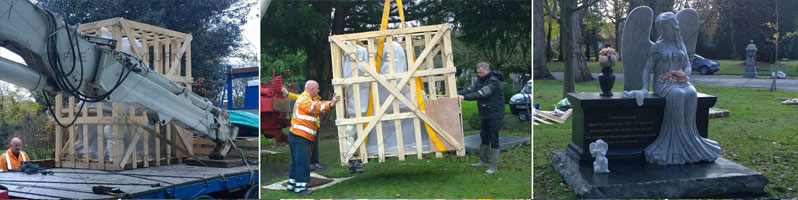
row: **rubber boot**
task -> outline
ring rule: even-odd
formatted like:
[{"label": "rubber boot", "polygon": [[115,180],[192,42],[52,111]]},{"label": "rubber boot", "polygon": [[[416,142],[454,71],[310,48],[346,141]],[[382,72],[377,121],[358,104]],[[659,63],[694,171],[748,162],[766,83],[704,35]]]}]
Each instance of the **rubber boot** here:
[{"label": "rubber boot", "polygon": [[478,163],[470,164],[470,166],[475,167],[487,167],[489,162],[488,160],[488,156],[490,148],[489,145],[480,145],[479,155],[479,159]]},{"label": "rubber boot", "polygon": [[499,158],[500,149],[490,149],[490,165],[489,169],[485,171],[486,173],[491,174],[497,173],[498,164]]}]

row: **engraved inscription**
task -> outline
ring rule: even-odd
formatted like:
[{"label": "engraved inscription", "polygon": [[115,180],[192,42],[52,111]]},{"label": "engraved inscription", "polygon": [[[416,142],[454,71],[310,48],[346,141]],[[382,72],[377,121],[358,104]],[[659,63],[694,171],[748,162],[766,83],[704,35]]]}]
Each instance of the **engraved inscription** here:
[{"label": "engraved inscription", "polygon": [[657,136],[657,131],[658,122],[652,119],[645,117],[641,117],[636,114],[643,114],[641,113],[630,112],[623,115],[617,115],[601,117],[597,117],[587,122],[587,129],[584,138],[586,142],[602,139],[612,146],[614,145],[623,145],[620,147],[644,146]]}]

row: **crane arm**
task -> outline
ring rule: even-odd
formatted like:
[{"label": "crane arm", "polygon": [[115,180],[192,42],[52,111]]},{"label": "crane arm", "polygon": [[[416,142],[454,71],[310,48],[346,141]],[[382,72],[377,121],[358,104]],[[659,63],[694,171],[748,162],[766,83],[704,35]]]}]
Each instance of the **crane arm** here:
[{"label": "crane arm", "polygon": [[227,112],[214,106],[210,101],[176,84],[162,75],[153,71],[140,60],[132,55],[114,50],[117,41],[83,34],[76,27],[66,24],[62,17],[38,6],[27,0],[0,0],[0,45],[22,57],[27,65],[0,58],[0,80],[24,87],[33,91],[45,91],[49,93],[60,93],[71,96],[85,102],[119,102],[130,103],[138,107],[147,109],[150,122],[164,125],[171,122],[198,133],[218,143],[211,155],[211,159],[219,159],[230,151],[233,139],[238,135],[238,128],[229,123]]}]

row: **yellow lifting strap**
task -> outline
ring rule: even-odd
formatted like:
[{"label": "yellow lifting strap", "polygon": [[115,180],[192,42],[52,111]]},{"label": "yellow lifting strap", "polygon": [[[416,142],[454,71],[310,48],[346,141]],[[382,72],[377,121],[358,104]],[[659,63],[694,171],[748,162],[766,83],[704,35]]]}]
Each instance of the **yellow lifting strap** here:
[{"label": "yellow lifting strap", "polygon": [[[416,98],[419,104],[419,108],[421,111],[425,111],[425,109],[422,91],[425,91],[421,77],[415,77],[416,85]],[[442,144],[435,131],[425,122],[424,124],[430,139],[435,145],[440,152],[446,151],[446,147]],[[383,14],[381,21],[380,30],[386,30],[390,13],[390,4],[391,0],[385,0]],[[384,47],[385,37],[380,37],[377,43],[378,47],[376,57],[376,70],[379,74],[383,48]],[[369,93],[369,98],[366,116],[373,116],[373,109],[374,105],[373,100],[372,88],[370,86]],[[405,28],[405,24],[402,0],[396,0],[401,23],[401,28]],[[415,55],[405,55],[411,57],[414,62],[415,60]],[[407,40],[412,40],[412,38],[404,38]],[[365,123],[364,127],[368,126],[368,123]],[[407,48],[414,48],[412,47],[404,47]]]}]

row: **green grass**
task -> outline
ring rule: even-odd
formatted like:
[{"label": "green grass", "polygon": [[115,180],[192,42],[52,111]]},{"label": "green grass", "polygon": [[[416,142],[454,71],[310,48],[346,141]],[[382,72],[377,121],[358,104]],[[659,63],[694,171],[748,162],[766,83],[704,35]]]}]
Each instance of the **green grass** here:
[{"label": "green grass", "polygon": [[[798,168],[798,114],[798,106],[780,104],[785,98],[798,98],[798,93],[782,91],[772,92],[762,89],[750,89],[718,86],[696,85],[698,91],[719,97],[715,107],[730,110],[730,117],[709,119],[709,138],[718,141],[723,149],[722,157],[736,162],[766,175],[771,182],[765,188],[766,196],[770,198],[798,198],[798,176],[795,172]],[[573,199],[577,198],[559,174],[554,171],[549,164],[549,156],[552,151],[565,149],[571,138],[571,120],[564,124],[535,126],[534,144],[534,198],[560,198]],[[534,103],[549,107],[561,99],[562,81],[546,80],[533,82]],[[597,81],[576,84],[576,92],[600,92]],[[615,82],[614,91],[619,91],[622,87],[622,82]]]},{"label": "green grass", "polygon": [[[380,164],[377,159],[371,159],[369,163],[364,165],[363,174],[348,174],[347,167],[341,166],[339,149],[336,132],[321,132],[320,148],[320,162],[329,166],[324,171],[316,172],[328,177],[353,177],[349,180],[327,188],[319,190],[308,196],[300,196],[284,191],[262,190],[261,197],[270,199],[287,198],[473,198],[529,198],[531,191],[531,148],[527,146],[502,152],[498,174],[489,175],[484,173],[485,168],[473,168],[467,165],[477,161],[477,155],[468,155],[464,157],[458,157],[453,153],[445,153],[442,158],[434,158],[434,154],[425,155],[423,159],[419,159],[415,156],[407,156],[405,161],[400,161],[395,157],[386,158],[386,162]],[[261,167],[261,185],[266,185],[286,179],[290,157],[288,147],[284,145],[269,150],[281,152],[281,154],[263,157]],[[531,122],[519,122],[517,118],[508,111],[504,128],[500,131],[500,135],[531,136]],[[467,101],[462,104],[464,123],[467,118],[477,113],[475,102]],[[466,131],[465,135],[478,134],[478,131]]]},{"label": "green grass", "polygon": [[[720,70],[714,74],[723,75],[743,75],[745,66],[744,65],[744,61],[728,60],[717,60],[720,65]],[[787,65],[787,72],[788,76],[794,78],[798,78],[798,61],[785,61],[781,63]],[[770,77],[770,63],[759,62],[757,64],[759,68],[758,77]],[[547,63],[548,69],[552,72],[564,72],[564,62],[553,61]],[[588,69],[593,73],[600,73],[600,64],[596,61],[588,61]],[[616,66],[613,68],[615,73],[622,73],[623,71],[622,62],[616,62]]]},{"label": "green grass", "polygon": [[[729,75],[743,75],[745,66],[744,61],[726,60],[717,60],[722,68],[714,74]],[[794,78],[798,77],[798,61],[785,61],[780,63],[788,66],[786,72],[788,76]],[[771,63],[758,62],[757,65],[759,69],[757,76],[760,77],[770,77],[770,67]]]},{"label": "green grass", "polygon": [[[267,147],[278,144],[275,141],[272,137],[272,139],[266,138],[263,134],[259,134],[260,136],[260,145],[263,147]],[[282,131],[285,133],[289,132],[288,131],[288,128],[286,128]]]}]

